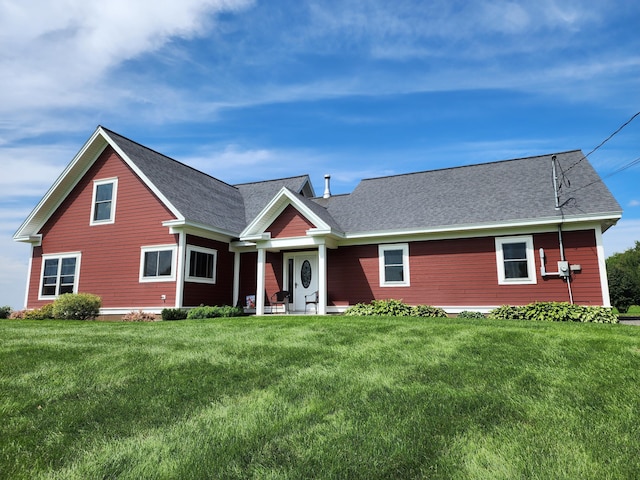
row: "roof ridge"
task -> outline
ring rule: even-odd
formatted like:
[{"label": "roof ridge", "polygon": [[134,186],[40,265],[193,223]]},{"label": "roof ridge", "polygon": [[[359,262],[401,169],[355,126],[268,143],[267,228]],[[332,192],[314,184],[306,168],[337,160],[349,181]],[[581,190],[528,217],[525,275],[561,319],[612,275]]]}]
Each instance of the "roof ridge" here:
[{"label": "roof ridge", "polygon": [[577,152],[581,152],[581,149],[573,149],[573,150],[551,153],[508,159],[499,160],[470,164],[448,167],[412,172],[401,173],[376,177],[362,178],[361,182],[373,180],[378,180],[382,179],[421,174],[435,172],[439,172],[481,166],[518,161],[565,154]]},{"label": "roof ridge", "polygon": [[263,180],[252,182],[246,182],[234,184],[232,185],[235,187],[247,185],[253,185],[263,183],[274,182],[278,182],[280,181],[293,179],[307,177],[310,181],[310,177],[309,174],[299,174],[301,175],[296,175],[288,177],[285,177],[273,179]]},{"label": "roof ridge", "polygon": [[187,168],[221,183],[233,188],[237,189],[237,187],[209,174],[160,152],[154,149],[142,144],[108,128],[101,125],[97,126],[102,129],[111,134],[117,135],[119,137],[155,154],[174,162],[179,165]]}]

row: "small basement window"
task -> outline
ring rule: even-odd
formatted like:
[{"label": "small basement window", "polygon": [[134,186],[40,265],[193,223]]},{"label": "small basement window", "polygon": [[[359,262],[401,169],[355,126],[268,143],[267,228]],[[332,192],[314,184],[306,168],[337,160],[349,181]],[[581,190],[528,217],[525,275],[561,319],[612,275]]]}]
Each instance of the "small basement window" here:
[{"label": "small basement window", "polygon": [[216,274],[217,254],[216,250],[197,246],[187,245],[187,270],[186,281],[201,283],[216,283]]},{"label": "small basement window", "polygon": [[497,264],[498,284],[533,284],[537,283],[533,242],[533,238],[530,236],[499,237],[495,238]]},{"label": "small basement window", "polygon": [[117,191],[117,178],[112,179],[96,180],[94,183],[91,218],[90,225],[110,224],[115,222],[116,195]]},{"label": "small basement window", "polygon": [[171,281],[175,280],[175,264],[177,247],[174,245],[168,245],[166,246],[156,246],[142,247],[141,252],[140,281],[144,282]]},{"label": "small basement window", "polygon": [[408,244],[389,244],[387,245],[379,245],[379,265],[380,287],[403,286],[410,286],[409,263],[409,249]]}]

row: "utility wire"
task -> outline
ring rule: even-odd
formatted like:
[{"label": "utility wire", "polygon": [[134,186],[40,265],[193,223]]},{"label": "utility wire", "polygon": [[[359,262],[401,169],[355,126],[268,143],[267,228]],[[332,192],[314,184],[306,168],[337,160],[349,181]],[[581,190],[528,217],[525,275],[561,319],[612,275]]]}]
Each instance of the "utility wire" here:
[{"label": "utility wire", "polygon": [[597,146],[565,170],[562,174],[565,174],[604,145],[606,143],[610,140],[628,125],[637,117],[640,116],[640,111],[638,111],[628,120],[623,124],[615,131],[604,140]]},{"label": "utility wire", "polygon": [[640,163],[640,157],[637,158],[625,165],[612,172],[598,180],[597,180],[573,190],[571,193],[574,193],[597,183],[603,183],[603,180],[621,172],[630,168]]}]

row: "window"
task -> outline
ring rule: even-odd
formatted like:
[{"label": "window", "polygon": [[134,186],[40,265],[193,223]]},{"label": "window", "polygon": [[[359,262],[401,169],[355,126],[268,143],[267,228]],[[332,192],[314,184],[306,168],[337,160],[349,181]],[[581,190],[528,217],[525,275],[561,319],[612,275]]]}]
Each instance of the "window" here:
[{"label": "window", "polygon": [[379,245],[379,260],[380,286],[410,286],[409,263],[409,251],[408,244],[395,244],[391,245]]},{"label": "window", "polygon": [[216,283],[216,272],[217,252],[216,250],[188,245],[187,248],[187,258],[188,260],[186,280],[191,282],[206,283]]},{"label": "window", "polygon": [[39,299],[55,298],[65,293],[77,293],[77,287],[78,283],[77,279],[79,270],[80,258],[80,253],[69,253],[71,254],[49,255],[43,255],[42,260],[42,264],[41,283],[39,293]]},{"label": "window", "polygon": [[519,236],[515,237],[501,237],[495,239],[496,245],[496,250],[498,274],[498,284],[535,284],[537,280],[535,272],[535,262],[533,240],[532,236]]},{"label": "window", "polygon": [[141,253],[140,282],[171,281],[175,280],[175,271],[176,245],[162,246],[142,247]]},{"label": "window", "polygon": [[91,225],[106,224],[115,222],[115,209],[117,185],[117,179],[102,180],[94,181],[94,187],[92,204]]}]

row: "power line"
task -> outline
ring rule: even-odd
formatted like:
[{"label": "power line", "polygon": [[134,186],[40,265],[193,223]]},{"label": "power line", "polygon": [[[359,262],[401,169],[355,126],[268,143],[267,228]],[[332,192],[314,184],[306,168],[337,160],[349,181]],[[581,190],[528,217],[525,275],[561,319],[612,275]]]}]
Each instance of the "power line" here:
[{"label": "power line", "polygon": [[573,168],[600,148],[606,143],[610,140],[628,125],[637,117],[640,116],[640,111],[638,111],[628,120],[624,123],[615,131],[604,140],[597,146],[590,151],[590,152],[583,156],[563,172],[563,175],[570,171]]}]

